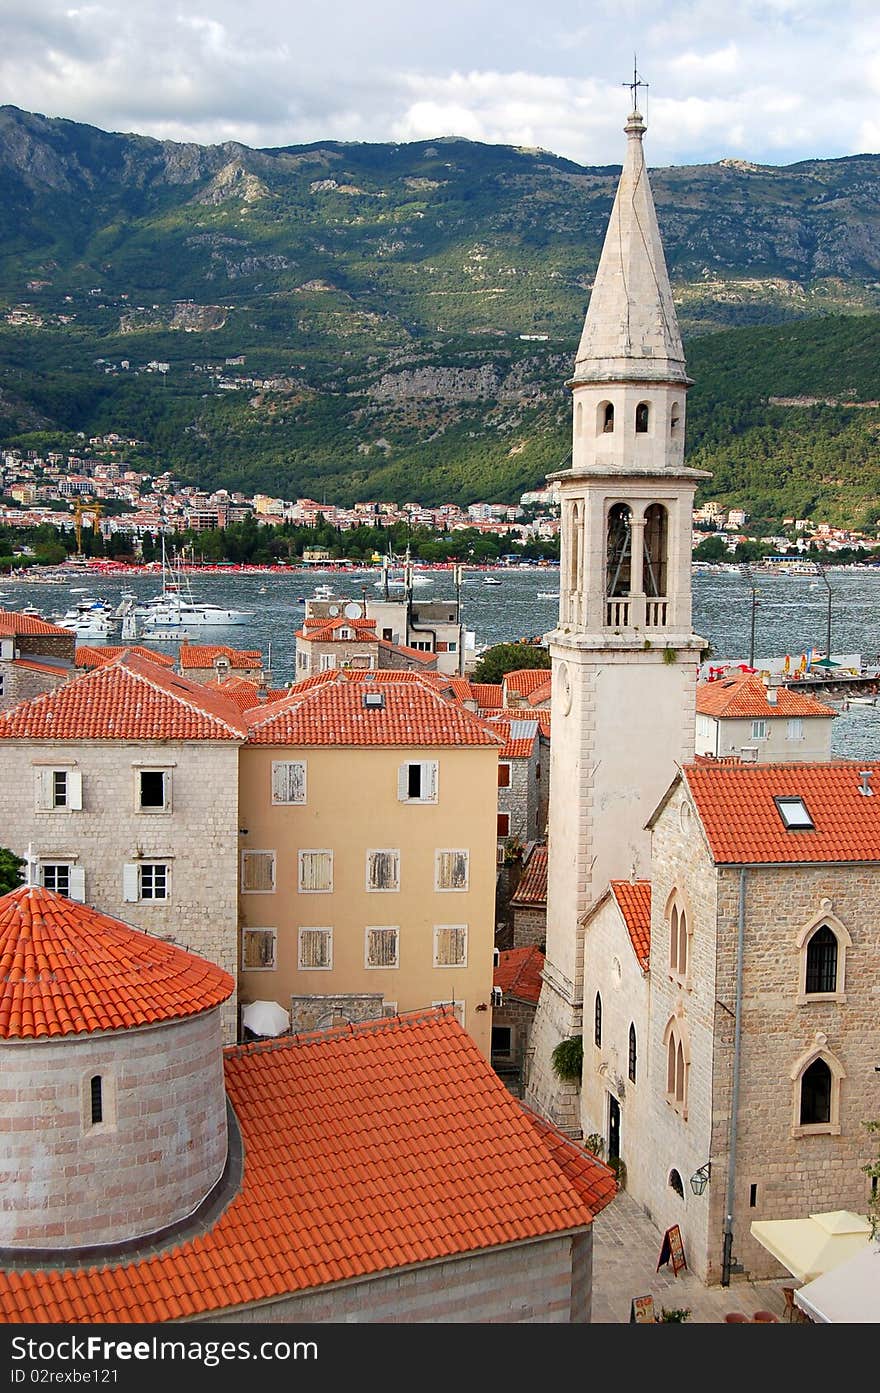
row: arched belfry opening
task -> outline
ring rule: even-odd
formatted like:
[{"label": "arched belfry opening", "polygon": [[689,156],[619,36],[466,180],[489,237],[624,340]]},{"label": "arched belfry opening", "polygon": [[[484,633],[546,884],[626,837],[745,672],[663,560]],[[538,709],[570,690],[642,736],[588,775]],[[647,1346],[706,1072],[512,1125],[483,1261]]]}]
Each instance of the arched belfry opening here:
[{"label": "arched belfry opening", "polygon": [[643,579],[645,595],[651,598],[667,597],[668,577],[668,515],[666,507],[659,504],[652,504],[645,510]]},{"label": "arched belfry opening", "polygon": [[606,597],[611,598],[627,596],[631,593],[632,569],[632,518],[631,509],[625,504],[619,503],[612,506],[608,515],[606,542]]},{"label": "arched belfry opening", "polygon": [[597,409],[597,429],[598,433],[613,433],[614,429],[614,404],[608,400],[600,403]]},{"label": "arched belfry opening", "polygon": [[641,402],[637,404],[635,411],[635,430],[637,434],[648,433],[650,421],[650,410],[648,402]]}]

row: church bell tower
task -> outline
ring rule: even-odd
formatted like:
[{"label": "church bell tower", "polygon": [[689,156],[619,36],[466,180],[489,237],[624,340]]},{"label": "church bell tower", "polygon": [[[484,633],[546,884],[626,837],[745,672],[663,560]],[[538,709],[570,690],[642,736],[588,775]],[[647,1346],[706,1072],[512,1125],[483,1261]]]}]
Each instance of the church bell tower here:
[{"label": "church bell tower", "polygon": [[571,467],[550,477],[558,484],[562,511],[559,626],[547,636],[552,660],[552,716],[546,958],[542,990],[532,1035],[526,1100],[574,1136],[581,1132],[578,1089],[557,1080],[550,1059],[556,1043],[582,1032],[583,916],[614,879],[649,875],[650,837],[644,826],[681,762],[693,758],[697,673],[704,640],[693,633],[691,610],[692,507],[697,483],[709,475],[683,466],[688,378],[643,150],[644,122],[634,103],[625,130],[626,154],[569,387],[574,401]]}]

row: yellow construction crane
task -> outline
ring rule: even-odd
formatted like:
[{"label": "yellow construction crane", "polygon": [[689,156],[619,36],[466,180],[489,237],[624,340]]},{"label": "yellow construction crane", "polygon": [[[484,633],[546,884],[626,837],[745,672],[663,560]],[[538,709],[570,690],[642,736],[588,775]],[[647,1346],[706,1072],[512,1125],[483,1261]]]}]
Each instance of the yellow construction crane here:
[{"label": "yellow construction crane", "polygon": [[82,556],[82,520],[85,515],[91,515],[93,533],[98,534],[100,530],[100,521],[102,514],[102,505],[96,500],[85,501],[77,499],[74,505],[74,523],[76,539],[76,556]]}]

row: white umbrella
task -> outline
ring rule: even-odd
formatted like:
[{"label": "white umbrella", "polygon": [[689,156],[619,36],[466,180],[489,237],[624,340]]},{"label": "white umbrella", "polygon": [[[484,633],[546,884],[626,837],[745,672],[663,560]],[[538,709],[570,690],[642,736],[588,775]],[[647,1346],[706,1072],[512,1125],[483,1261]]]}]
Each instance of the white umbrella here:
[{"label": "white umbrella", "polygon": [[258,1000],[242,1007],[242,1024],[255,1035],[267,1037],[280,1035],[290,1029],[290,1019],[288,1011],[276,1001]]},{"label": "white umbrella", "polygon": [[794,1301],[810,1318],[819,1323],[880,1323],[880,1242],[870,1242],[856,1254],[794,1292]]},{"label": "white umbrella", "polygon": [[872,1226],[866,1217],[847,1211],[831,1211],[797,1219],[754,1221],[750,1227],[751,1235],[802,1283],[808,1283],[852,1256],[868,1244]]}]

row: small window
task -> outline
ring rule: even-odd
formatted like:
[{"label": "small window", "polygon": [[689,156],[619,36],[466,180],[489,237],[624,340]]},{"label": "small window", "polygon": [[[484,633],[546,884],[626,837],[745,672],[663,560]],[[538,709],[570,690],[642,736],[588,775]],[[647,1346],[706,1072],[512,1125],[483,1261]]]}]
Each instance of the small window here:
[{"label": "small window", "polygon": [[499,812],[497,815],[497,837],[507,837],[510,833],[510,814],[506,812]]},{"label": "small window", "polygon": [[628,1057],[628,1075],[629,1079],[632,1083],[636,1083],[637,1063],[637,1042],[635,1026],[632,1022],[629,1028]]},{"label": "small window", "polygon": [[332,928],[299,928],[298,942],[299,946],[298,965],[301,970],[332,970]]},{"label": "small window", "polygon": [[498,786],[504,788],[509,787],[511,783],[511,765],[509,761],[500,761],[498,767]]},{"label": "small window", "polygon": [[601,996],[598,991],[595,996],[594,1009],[594,1042],[597,1047],[601,1047],[602,1041],[602,1005]]},{"label": "small window", "polygon": [[513,1028],[509,1026],[493,1026],[491,1030],[491,1055],[492,1061],[505,1062],[514,1058],[513,1041]]},{"label": "small window", "polygon": [[383,691],[377,690],[365,690],[362,697],[363,707],[366,709],[383,709],[385,705],[385,695]]},{"label": "small window", "polygon": [[245,893],[272,893],[275,889],[275,851],[248,850],[241,853],[241,890]]},{"label": "small window", "polygon": [[667,1103],[685,1119],[687,1115],[688,1080],[690,1063],[689,1046],[682,1026],[678,1019],[673,1016],[667,1024],[663,1037],[663,1042],[667,1052],[667,1074],[665,1095]]},{"label": "small window", "polygon": [[168,900],[168,866],[164,863],[152,863],[146,862],[139,865],[139,899],[146,901]]},{"label": "small window", "polygon": [[138,802],[140,810],[154,812],[167,810],[170,805],[170,771],[158,769],[140,769],[138,773]]},{"label": "small window", "polygon": [[69,896],[71,867],[69,863],[40,863],[40,879],[44,888],[65,896]]},{"label": "small window", "polygon": [[370,968],[397,968],[399,964],[399,927],[367,927],[365,933],[365,967]]},{"label": "small window", "polygon": [[367,852],[367,864],[366,887],[368,891],[400,891],[400,851],[395,850],[372,850]]},{"label": "small window", "polygon": [[614,407],[612,402],[603,402],[598,406],[599,420],[599,429],[601,433],[613,433],[614,429]]},{"label": "small window", "polygon": [[682,1179],[680,1174],[675,1168],[669,1172],[668,1182],[669,1186],[680,1198],[684,1198],[684,1191]]},{"label": "small window", "polygon": [[801,1085],[800,1125],[805,1126],[827,1124],[831,1121],[832,1076],[829,1065],[819,1057],[802,1074]]},{"label": "small window", "polygon": [[804,735],[803,722],[803,718],[789,718],[787,724],[787,740],[793,742],[799,742],[803,741]]},{"label": "small window", "polygon": [[298,889],[300,893],[333,892],[333,851],[324,849],[316,850],[299,850],[298,859]]},{"label": "small window", "polygon": [[90,1106],[91,1122],[93,1126],[103,1121],[103,1083],[100,1075],[94,1075],[90,1081]]},{"label": "small window", "polygon": [[826,925],[822,925],[812,936],[807,946],[805,988],[807,994],[835,993],[837,989],[838,942],[835,933]]},{"label": "small window", "polygon": [[635,417],[635,429],[636,433],[647,433],[649,429],[649,403],[641,402],[636,406]]},{"label": "small window", "polygon": [[674,435],[679,431],[681,419],[681,409],[679,403],[674,402],[671,408],[670,417],[670,432]]},{"label": "small window", "polygon": [[790,797],[776,796],[774,800],[786,830],[814,830],[814,822],[802,798],[794,796]]},{"label": "small window", "polygon": [[53,807],[66,807],[68,803],[68,771],[62,770],[53,770],[52,775],[53,782],[52,799]]},{"label": "small window", "polygon": [[302,761],[273,761],[271,775],[272,805],[306,804],[306,763]]},{"label": "small window", "polygon": [[443,850],[436,853],[435,889],[442,891],[450,890],[463,891],[468,889],[469,865],[469,854],[467,850]]},{"label": "small window", "polygon": [[763,719],[757,719],[752,721],[752,740],[766,740],[768,737],[768,722]]},{"label": "small window", "polygon": [[331,653],[324,653],[319,655],[319,671],[326,671],[334,669],[336,664],[335,654]]},{"label": "small window", "polygon": [[407,762],[400,766],[398,772],[398,800],[406,802],[436,803],[438,799],[438,761],[433,761]]},{"label": "small window", "polygon": [[433,966],[438,967],[463,967],[467,965],[467,941],[468,933],[466,925],[435,925],[434,930],[434,945]]},{"label": "small window", "polygon": [[36,810],[41,811],[68,810],[82,810],[82,773],[76,768],[57,768],[53,769],[40,767],[36,771]]},{"label": "small window", "polygon": [[242,931],[242,969],[248,971],[258,971],[273,970],[276,966],[276,930],[272,928],[260,928],[244,927]]}]

